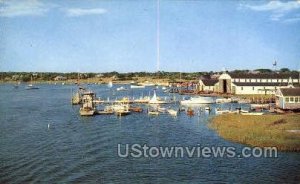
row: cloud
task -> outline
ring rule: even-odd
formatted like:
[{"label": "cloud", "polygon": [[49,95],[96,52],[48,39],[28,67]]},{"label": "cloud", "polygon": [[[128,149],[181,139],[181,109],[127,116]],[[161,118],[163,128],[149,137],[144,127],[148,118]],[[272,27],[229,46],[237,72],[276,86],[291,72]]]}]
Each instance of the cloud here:
[{"label": "cloud", "polygon": [[22,0],[24,1],[13,0],[7,1],[9,0],[1,0],[0,3],[0,16],[4,17],[8,17],[27,16],[39,16],[43,15],[49,11],[50,7],[50,5],[47,5],[37,0]]},{"label": "cloud", "polygon": [[74,17],[89,15],[97,15],[104,14],[108,11],[106,9],[98,8],[90,9],[74,8],[69,8],[71,9],[67,9],[66,12],[67,16]]},{"label": "cloud", "polygon": [[282,1],[270,1],[269,3],[261,5],[253,6],[249,5],[246,5],[244,6],[252,10],[257,11],[270,11],[287,12],[296,9],[300,8],[300,2],[298,1],[280,2]]},{"label": "cloud", "polygon": [[49,12],[49,10],[56,8],[62,10],[67,16],[71,17],[75,17],[89,15],[95,15],[104,14],[108,11],[106,9],[98,8],[87,9],[79,8],[75,8],[63,9],[61,8],[57,5],[49,3],[45,3],[41,1],[37,0],[0,0],[0,17],[8,17],[29,16],[40,16],[44,15]]},{"label": "cloud", "polygon": [[287,17],[287,15],[296,10],[300,9],[300,1],[289,1],[285,2],[277,1],[271,1],[267,3],[260,5],[240,5],[244,8],[251,9],[249,10],[260,12],[270,12],[270,20],[275,21],[280,21],[284,22],[288,20],[292,20],[289,22],[297,22],[298,19],[299,21],[298,17]]}]

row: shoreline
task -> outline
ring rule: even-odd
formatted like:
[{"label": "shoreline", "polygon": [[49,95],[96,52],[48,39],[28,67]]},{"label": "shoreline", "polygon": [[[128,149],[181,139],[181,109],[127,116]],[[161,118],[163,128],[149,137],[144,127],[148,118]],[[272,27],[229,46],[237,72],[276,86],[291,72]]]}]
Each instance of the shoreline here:
[{"label": "shoreline", "polygon": [[209,127],[217,132],[219,136],[227,140],[242,144],[253,146],[264,147],[276,147],[280,151],[287,151],[300,152],[300,134],[298,130],[300,130],[300,114],[271,115],[253,116],[248,116],[237,114],[227,114],[213,117],[210,121]]}]

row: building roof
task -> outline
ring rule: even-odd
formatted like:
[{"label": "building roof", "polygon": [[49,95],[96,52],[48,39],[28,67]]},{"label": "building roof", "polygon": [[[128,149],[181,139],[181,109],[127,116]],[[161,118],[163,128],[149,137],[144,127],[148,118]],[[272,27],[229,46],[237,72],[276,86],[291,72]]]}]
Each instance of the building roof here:
[{"label": "building roof", "polygon": [[240,78],[257,79],[286,79],[290,78],[290,77],[294,79],[298,79],[299,77],[299,73],[295,72],[283,73],[274,73],[274,72],[272,73],[239,73],[229,73],[229,75],[233,78]]},{"label": "building roof", "polygon": [[283,96],[300,96],[300,88],[280,88],[280,90]]},{"label": "building roof", "polygon": [[263,82],[265,83],[255,82],[233,82],[233,84],[235,84],[237,86],[279,86],[277,87],[284,86],[288,86],[288,83],[272,83],[268,82],[270,83]]},{"label": "building roof", "polygon": [[216,79],[202,79],[203,84],[206,86],[213,86],[219,81]]}]

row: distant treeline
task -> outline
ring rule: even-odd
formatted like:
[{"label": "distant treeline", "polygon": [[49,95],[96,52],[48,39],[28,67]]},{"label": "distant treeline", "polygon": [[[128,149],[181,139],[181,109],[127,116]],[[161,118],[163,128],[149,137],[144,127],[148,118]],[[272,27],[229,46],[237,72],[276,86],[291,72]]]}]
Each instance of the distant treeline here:
[{"label": "distant treeline", "polygon": [[[162,78],[171,80],[171,81],[180,79],[187,80],[194,80],[198,79],[202,75],[207,75],[220,74],[223,72],[212,72],[214,71],[206,72],[181,72],[183,73],[177,72],[167,72],[163,71],[153,72],[136,72],[120,73],[113,71],[114,72],[98,73],[80,73],[74,72],[68,73],[46,72],[0,72],[0,81],[21,81],[25,82],[30,81],[32,77],[34,81],[35,80],[51,81],[54,80],[58,77],[63,78],[66,80],[71,79],[77,79],[100,78],[98,79],[111,77],[116,80],[133,80],[139,77],[149,77],[154,79],[157,78]],[[253,71],[264,73],[270,73],[275,71],[268,69],[257,69]],[[245,73],[252,72],[249,70],[235,70],[229,72],[240,73]],[[291,71],[287,68],[283,68],[276,72],[298,72],[296,71]]]}]

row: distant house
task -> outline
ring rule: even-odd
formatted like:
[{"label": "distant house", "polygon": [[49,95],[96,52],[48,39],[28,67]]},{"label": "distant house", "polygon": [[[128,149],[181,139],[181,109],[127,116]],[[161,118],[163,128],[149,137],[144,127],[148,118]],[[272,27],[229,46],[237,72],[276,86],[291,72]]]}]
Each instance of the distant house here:
[{"label": "distant house", "polygon": [[98,74],[94,76],[98,78],[104,77],[104,75],[102,74]]},{"label": "distant house", "polygon": [[67,78],[63,76],[57,76],[53,79],[56,81],[60,81],[68,79]]},{"label": "distant house", "polygon": [[294,88],[290,87],[292,88],[281,88],[276,91],[276,106],[281,109],[288,110],[293,110],[300,109],[300,88]]},{"label": "distant house", "polygon": [[275,94],[276,90],[280,88],[285,88],[290,86],[299,85],[300,83],[299,74],[295,73],[253,73],[227,73],[225,72],[216,79],[204,77],[200,78],[199,83],[199,90],[201,91],[212,90],[217,93],[241,94]]}]

